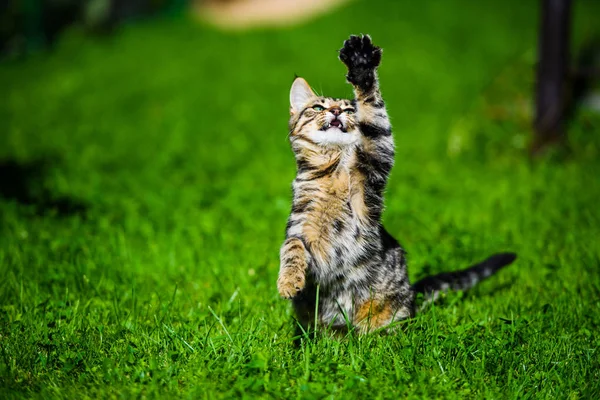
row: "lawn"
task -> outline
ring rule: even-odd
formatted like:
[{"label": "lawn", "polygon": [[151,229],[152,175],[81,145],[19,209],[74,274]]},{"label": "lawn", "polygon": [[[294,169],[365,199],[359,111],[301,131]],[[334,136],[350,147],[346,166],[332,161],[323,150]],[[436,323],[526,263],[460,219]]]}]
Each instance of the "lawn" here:
[{"label": "lawn", "polygon": [[[0,64],[0,388],[3,397],[80,398],[232,398],[467,398],[600,398],[600,205],[600,115],[582,108],[570,122],[568,147],[531,160],[525,151],[529,139],[538,16],[537,1],[431,1],[363,1],[298,27],[225,34],[183,16],[132,23],[110,38],[91,38],[74,29],[64,34],[54,51]],[[349,33],[369,33],[385,51],[380,71],[381,85],[394,126],[397,149],[396,163],[386,194],[385,225],[408,250],[410,278],[465,267],[499,250],[519,253],[515,264],[467,293],[453,293],[405,324],[397,334],[337,337],[322,331],[296,347],[293,342],[295,328],[290,305],[277,295],[278,252],[288,214],[295,166],[287,140],[288,92],[295,73],[306,78],[318,92],[340,97],[352,94],[335,53]],[[600,2],[577,0],[573,22],[574,53],[600,31]]]}]

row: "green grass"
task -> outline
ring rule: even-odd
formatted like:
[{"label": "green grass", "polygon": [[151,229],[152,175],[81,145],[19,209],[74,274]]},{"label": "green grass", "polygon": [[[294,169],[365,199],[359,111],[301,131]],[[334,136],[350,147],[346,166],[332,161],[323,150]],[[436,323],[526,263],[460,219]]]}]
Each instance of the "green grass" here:
[{"label": "green grass", "polygon": [[[3,172],[0,205],[0,389],[3,397],[83,398],[146,397],[228,398],[233,397],[336,398],[463,397],[514,398],[533,397],[600,398],[600,277],[600,206],[600,116],[585,112],[578,113],[569,128],[569,148],[531,162],[527,155],[538,2],[425,1],[421,2],[355,2],[343,10],[298,28],[223,34],[186,20],[157,20],[130,25],[112,39],[89,39],[73,31],[64,36],[55,52],[0,65],[0,163]],[[382,87],[395,128],[398,155],[387,193],[385,224],[409,251],[410,278],[463,267],[496,251],[511,250],[519,254],[516,264],[466,294],[455,293],[407,323],[397,335],[336,338],[324,333],[296,348],[292,343],[294,327],[290,306],[277,295],[278,252],[289,208],[294,162],[286,140],[289,86],[295,73],[304,76],[318,91],[339,97],[351,94],[335,51],[350,33],[368,32],[385,51],[381,72]],[[573,24],[575,49],[598,32],[599,3],[578,0]]]}]

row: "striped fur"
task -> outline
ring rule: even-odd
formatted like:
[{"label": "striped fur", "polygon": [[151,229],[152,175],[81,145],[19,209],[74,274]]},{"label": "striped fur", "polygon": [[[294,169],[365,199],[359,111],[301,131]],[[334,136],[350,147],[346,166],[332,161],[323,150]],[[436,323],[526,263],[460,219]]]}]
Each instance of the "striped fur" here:
[{"label": "striped fur", "polygon": [[[376,71],[381,58],[381,49],[373,45],[369,37],[350,36],[340,51],[340,59],[348,68],[347,80],[354,88],[355,99],[349,100],[317,96],[303,78],[296,78],[290,92],[291,114],[289,125],[291,146],[297,163],[297,175],[293,183],[293,203],[286,229],[286,239],[280,251],[280,272],[277,284],[281,296],[292,300],[299,321],[305,328],[315,321],[315,311],[318,310],[317,323],[342,329],[349,324],[362,333],[413,316],[415,292],[408,279],[405,252],[395,239],[385,230],[381,223],[384,190],[394,161],[394,143],[389,119],[380,90]],[[444,285],[434,279],[436,284],[419,289],[430,294]]]}]

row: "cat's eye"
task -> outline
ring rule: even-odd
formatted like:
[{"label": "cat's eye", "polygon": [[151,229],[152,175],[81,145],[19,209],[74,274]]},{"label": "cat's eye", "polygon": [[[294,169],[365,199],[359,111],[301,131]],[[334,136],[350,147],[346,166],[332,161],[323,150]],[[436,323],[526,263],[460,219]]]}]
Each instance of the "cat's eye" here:
[{"label": "cat's eye", "polygon": [[355,110],[350,108],[346,108],[348,109],[344,109],[344,112],[349,115],[351,115],[355,113]]},{"label": "cat's eye", "polygon": [[314,110],[319,112],[324,110],[324,107],[320,105],[316,105],[312,107]]}]

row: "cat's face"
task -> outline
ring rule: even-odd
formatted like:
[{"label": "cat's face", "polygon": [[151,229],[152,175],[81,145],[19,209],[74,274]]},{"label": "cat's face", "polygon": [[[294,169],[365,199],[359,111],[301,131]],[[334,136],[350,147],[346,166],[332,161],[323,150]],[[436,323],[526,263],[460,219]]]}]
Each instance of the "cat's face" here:
[{"label": "cat's face", "polygon": [[359,139],[359,133],[356,125],[355,114],[356,110],[352,101],[318,96],[314,94],[307,82],[301,78],[297,78],[293,83],[290,93],[290,136],[291,140],[298,138],[306,138],[311,142],[326,147],[342,147],[354,145]]}]

